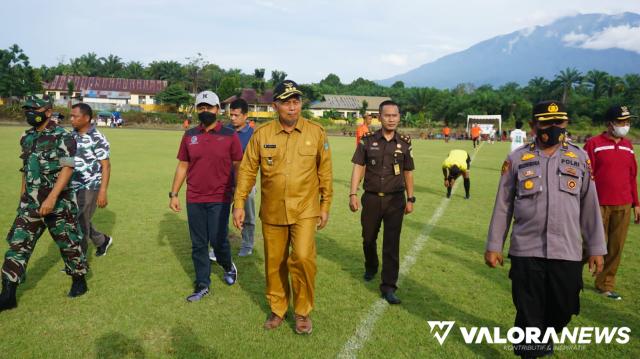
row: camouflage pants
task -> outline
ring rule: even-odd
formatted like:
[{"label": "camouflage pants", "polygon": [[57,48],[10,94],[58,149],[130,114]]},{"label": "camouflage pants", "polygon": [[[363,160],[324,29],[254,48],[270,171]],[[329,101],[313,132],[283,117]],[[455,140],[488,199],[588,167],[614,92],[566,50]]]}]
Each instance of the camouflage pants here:
[{"label": "camouflage pants", "polygon": [[2,268],[2,276],[13,282],[21,282],[25,280],[26,266],[37,242],[47,227],[57,245],[65,264],[65,270],[68,275],[77,275],[86,274],[88,269],[86,258],[81,249],[80,244],[82,235],[76,218],[77,212],[77,207],[74,194],[61,195],[52,212],[43,218],[38,215],[37,211],[38,205],[29,200],[28,196],[22,196],[17,215],[7,237],[9,245]]}]

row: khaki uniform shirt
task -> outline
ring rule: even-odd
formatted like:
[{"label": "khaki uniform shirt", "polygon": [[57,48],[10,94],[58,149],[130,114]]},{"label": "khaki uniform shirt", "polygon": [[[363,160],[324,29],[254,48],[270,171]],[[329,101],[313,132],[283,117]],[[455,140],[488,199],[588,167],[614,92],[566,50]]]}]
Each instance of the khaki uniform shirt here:
[{"label": "khaki uniform shirt", "polygon": [[331,204],[332,196],[332,175],[331,154],[325,130],[318,124],[300,117],[292,133],[286,132],[278,120],[271,121],[257,128],[247,146],[239,170],[234,200],[234,208],[244,208],[245,201],[256,181],[257,173],[260,169],[261,189],[260,217],[262,222],[275,225],[290,225],[301,219],[319,216],[321,211],[328,212]]},{"label": "khaki uniform shirt", "polygon": [[486,245],[487,250],[501,253],[513,218],[513,226],[509,254],[515,256],[581,261],[584,255],[603,255],[607,253],[603,227],[595,185],[591,177],[591,170],[587,155],[583,150],[571,143],[563,143],[551,157],[543,153],[534,142],[513,151],[504,162]]}]

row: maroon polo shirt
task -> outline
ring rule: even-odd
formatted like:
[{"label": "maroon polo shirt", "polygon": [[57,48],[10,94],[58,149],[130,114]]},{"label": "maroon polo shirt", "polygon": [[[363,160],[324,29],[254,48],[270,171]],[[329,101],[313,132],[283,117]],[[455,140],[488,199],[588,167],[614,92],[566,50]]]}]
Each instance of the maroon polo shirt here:
[{"label": "maroon polo shirt", "polygon": [[238,136],[234,130],[223,126],[219,121],[213,129],[207,132],[202,124],[186,131],[182,139],[177,157],[181,161],[188,162],[187,179],[187,203],[230,203],[233,192],[232,161],[241,161],[243,154],[241,144]]},{"label": "maroon polo shirt", "polygon": [[584,147],[590,158],[595,182],[600,205],[611,206],[632,204],[634,207],[639,205],[638,201],[637,180],[637,165],[633,147],[629,139],[623,138],[617,143],[605,132],[588,140]]}]

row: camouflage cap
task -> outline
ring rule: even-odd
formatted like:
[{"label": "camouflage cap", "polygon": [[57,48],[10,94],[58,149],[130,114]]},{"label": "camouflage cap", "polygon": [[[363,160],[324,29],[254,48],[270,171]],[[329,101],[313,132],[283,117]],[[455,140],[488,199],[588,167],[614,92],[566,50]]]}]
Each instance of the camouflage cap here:
[{"label": "camouflage cap", "polygon": [[22,107],[23,108],[31,108],[50,107],[52,105],[48,97],[42,98],[42,99],[35,96],[29,96],[25,101]]}]

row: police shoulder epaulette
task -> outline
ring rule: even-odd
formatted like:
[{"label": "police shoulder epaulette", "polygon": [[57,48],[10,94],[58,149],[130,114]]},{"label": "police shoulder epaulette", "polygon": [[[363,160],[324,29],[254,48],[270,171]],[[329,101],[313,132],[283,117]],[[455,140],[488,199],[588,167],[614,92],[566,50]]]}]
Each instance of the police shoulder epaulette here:
[{"label": "police shoulder epaulette", "polygon": [[409,135],[405,135],[401,134],[400,137],[400,138],[408,144],[411,144],[411,139]]},{"label": "police shoulder epaulette", "polygon": [[361,137],[361,138],[365,138],[373,135],[375,133],[371,132],[366,132],[368,133],[364,133]]},{"label": "police shoulder epaulette", "polygon": [[531,151],[535,150],[536,144],[535,146],[535,141],[530,142],[528,145],[527,144],[529,150]]}]

